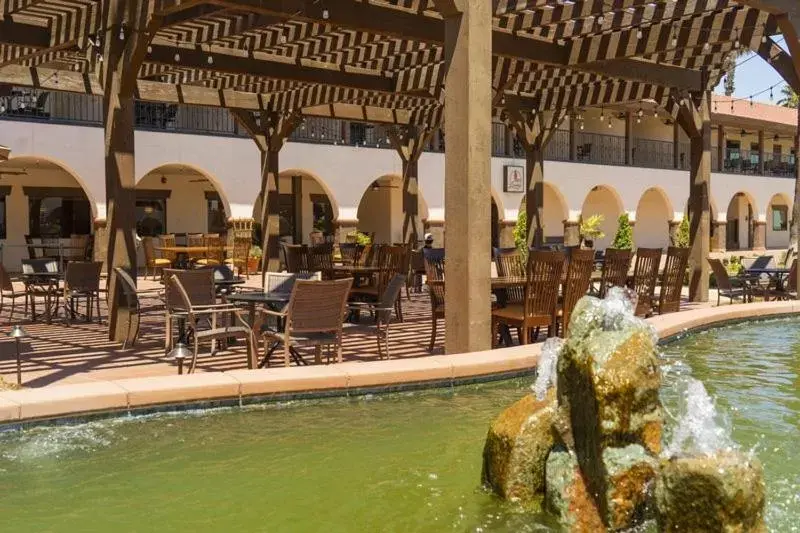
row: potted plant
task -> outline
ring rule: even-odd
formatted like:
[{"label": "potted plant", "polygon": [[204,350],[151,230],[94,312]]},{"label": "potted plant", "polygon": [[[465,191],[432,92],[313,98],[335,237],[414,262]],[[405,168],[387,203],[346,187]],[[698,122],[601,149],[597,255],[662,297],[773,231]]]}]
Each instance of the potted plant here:
[{"label": "potted plant", "polygon": [[358,231],[354,231],[347,234],[346,238],[347,242],[354,242],[358,244],[363,246],[371,244],[371,238],[367,235]]},{"label": "potted plant", "polygon": [[601,214],[595,214],[582,221],[579,228],[581,237],[583,244],[586,248],[594,248],[594,240],[604,238],[605,234],[600,227],[604,220],[604,216]]},{"label": "potted plant", "polygon": [[260,271],[261,262],[263,254],[262,247],[253,244],[250,248],[248,259],[248,272],[256,272]]}]

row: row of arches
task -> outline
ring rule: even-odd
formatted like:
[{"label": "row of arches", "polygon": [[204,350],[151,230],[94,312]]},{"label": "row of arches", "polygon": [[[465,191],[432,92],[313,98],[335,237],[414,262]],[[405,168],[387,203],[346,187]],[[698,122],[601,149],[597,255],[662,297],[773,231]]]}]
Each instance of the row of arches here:
[{"label": "row of arches", "polygon": [[[191,165],[182,163],[163,165],[144,174],[137,182],[137,216],[143,233],[219,230],[234,214],[223,185],[210,173]],[[280,198],[282,233],[295,241],[305,240],[312,231],[333,232],[335,222],[343,217],[335,193],[322,178],[304,169],[286,169],[280,173]],[[756,245],[756,222],[766,223],[766,246],[782,247],[788,244],[788,215],[792,200],[785,194],[775,194],[761,212],[752,194],[747,191],[734,193],[724,212],[719,213],[712,201],[712,220],[726,223],[725,245],[727,249],[747,249]],[[599,214],[605,218],[601,228],[606,235],[594,243],[600,250],[610,245],[616,232],[618,216],[626,210],[620,195],[611,185],[597,185],[588,190],[579,211],[569,204],[555,183],[547,182],[544,187],[544,232],[547,239],[555,241],[563,237],[564,221]],[[103,217],[101,199],[94,198],[82,178],[63,164],[45,157],[33,156],[16,156],[0,164],[0,174],[5,185],[22,185],[20,192],[8,191],[8,196],[26,195],[25,190],[48,187],[61,190],[71,189],[81,191],[86,204],[80,208],[87,211],[90,221]],[[377,178],[362,194],[359,206],[349,217],[357,222],[357,230],[374,235],[379,242],[391,242],[402,239],[403,204],[402,177],[389,174]],[[678,210],[663,189],[654,186],[643,193],[635,209],[628,212],[634,224],[634,240],[637,246],[662,247],[669,243],[669,223],[680,217],[685,210]],[[493,240],[500,241],[499,225],[517,213],[503,205],[501,197],[492,189]],[[431,216],[423,190],[418,195],[418,214],[423,221]],[[22,208],[5,200],[6,214],[21,215]],[[27,224],[20,222],[19,235],[29,234],[34,216],[28,215]],[[247,209],[251,216],[260,212],[260,202],[257,198]],[[10,232],[3,220],[3,235]],[[525,209],[523,196],[517,209]],[[17,198],[20,205],[25,199]]]}]

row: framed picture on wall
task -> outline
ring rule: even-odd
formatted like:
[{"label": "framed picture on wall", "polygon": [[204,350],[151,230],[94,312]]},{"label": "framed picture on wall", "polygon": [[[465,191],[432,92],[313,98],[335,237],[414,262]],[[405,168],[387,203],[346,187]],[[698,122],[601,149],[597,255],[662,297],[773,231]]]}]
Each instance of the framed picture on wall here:
[{"label": "framed picture on wall", "polygon": [[506,165],[504,168],[504,192],[513,193],[521,193],[525,192],[524,167],[517,165]]}]

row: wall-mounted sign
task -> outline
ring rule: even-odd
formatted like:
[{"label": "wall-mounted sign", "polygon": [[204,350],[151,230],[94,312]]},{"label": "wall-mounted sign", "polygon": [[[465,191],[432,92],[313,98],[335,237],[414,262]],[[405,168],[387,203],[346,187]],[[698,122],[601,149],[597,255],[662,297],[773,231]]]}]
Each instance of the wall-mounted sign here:
[{"label": "wall-mounted sign", "polygon": [[513,193],[525,193],[524,167],[516,165],[506,165],[504,168],[504,192]]}]

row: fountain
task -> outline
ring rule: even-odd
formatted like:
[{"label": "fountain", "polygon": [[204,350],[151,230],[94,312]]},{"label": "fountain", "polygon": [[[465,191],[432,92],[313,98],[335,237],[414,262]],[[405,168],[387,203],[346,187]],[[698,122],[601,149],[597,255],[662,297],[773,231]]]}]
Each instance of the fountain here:
[{"label": "fountain", "polygon": [[737,451],[726,431],[717,424],[713,403],[700,382],[687,383],[685,414],[679,420],[669,445],[662,449],[663,411],[659,397],[661,378],[656,350],[657,337],[651,326],[633,315],[635,294],[623,289],[613,289],[605,300],[585,296],[577,305],[570,324],[568,340],[545,343],[534,391],[503,411],[491,425],[484,449],[482,481],[499,496],[529,508],[541,508],[556,514],[567,531],[609,531],[629,529],[655,519],[660,531],[763,531],[764,484],[760,462]]}]

